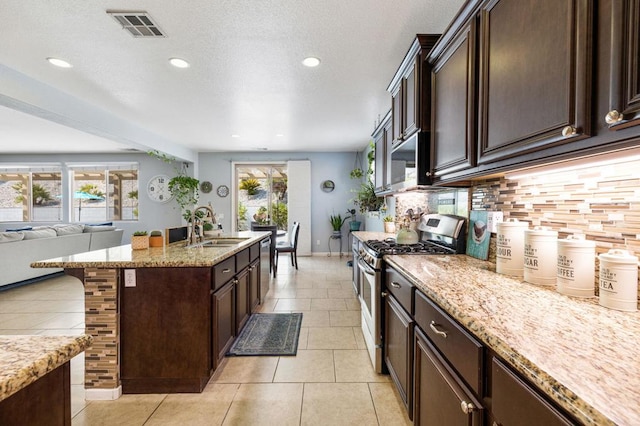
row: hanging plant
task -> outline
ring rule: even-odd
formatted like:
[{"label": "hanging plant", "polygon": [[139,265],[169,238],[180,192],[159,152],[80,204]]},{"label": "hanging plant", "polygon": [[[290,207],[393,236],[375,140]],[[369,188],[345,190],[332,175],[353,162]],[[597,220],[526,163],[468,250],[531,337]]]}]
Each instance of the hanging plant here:
[{"label": "hanging plant", "polygon": [[199,197],[199,179],[184,175],[179,175],[170,179],[168,186],[169,190],[182,210],[197,204]]},{"label": "hanging plant", "polygon": [[351,170],[350,174],[350,178],[353,179],[361,179],[364,174],[364,172],[361,167],[360,156],[360,152],[356,152],[356,156],[354,164],[354,168]]}]

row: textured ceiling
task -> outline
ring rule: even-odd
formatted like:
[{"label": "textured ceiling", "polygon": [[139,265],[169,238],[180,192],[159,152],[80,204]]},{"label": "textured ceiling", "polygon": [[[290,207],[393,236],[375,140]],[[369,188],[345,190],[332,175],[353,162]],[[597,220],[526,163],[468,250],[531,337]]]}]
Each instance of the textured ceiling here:
[{"label": "textured ceiling", "polygon": [[[0,16],[4,17],[0,30],[0,106],[0,153],[56,150],[47,139],[61,130],[64,142],[58,152],[115,151],[128,147],[140,149],[157,148],[169,153],[244,150],[297,151],[350,151],[362,149],[368,141],[376,119],[389,111],[390,97],[385,89],[417,33],[442,33],[457,12],[463,0],[190,0],[184,3],[173,0],[90,1],[82,0],[0,0]],[[134,38],[105,12],[109,10],[147,11],[168,37],[164,38]],[[44,60],[51,56],[62,58],[74,64],[70,69],[55,68]],[[181,57],[192,63],[189,69],[175,69],[167,63],[170,57]],[[312,69],[301,66],[301,60],[309,55],[321,58],[321,66]],[[46,118],[29,122],[24,113]],[[90,137],[62,126],[93,133]]]}]

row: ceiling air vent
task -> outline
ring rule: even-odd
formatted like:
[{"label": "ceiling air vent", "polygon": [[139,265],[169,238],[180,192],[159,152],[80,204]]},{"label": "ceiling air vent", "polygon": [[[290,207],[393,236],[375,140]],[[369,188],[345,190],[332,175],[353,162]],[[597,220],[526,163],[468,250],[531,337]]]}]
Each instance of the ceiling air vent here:
[{"label": "ceiling air vent", "polygon": [[147,12],[133,12],[111,11],[106,12],[122,25],[122,27],[135,37],[151,38],[166,37],[165,35],[159,27],[153,20]]}]

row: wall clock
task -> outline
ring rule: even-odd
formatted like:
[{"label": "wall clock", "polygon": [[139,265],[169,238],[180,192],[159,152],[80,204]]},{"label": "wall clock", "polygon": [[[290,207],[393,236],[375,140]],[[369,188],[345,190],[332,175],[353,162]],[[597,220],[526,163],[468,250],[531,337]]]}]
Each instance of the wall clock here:
[{"label": "wall clock", "polygon": [[163,203],[170,201],[173,197],[169,190],[168,186],[170,179],[170,177],[166,175],[156,175],[149,180],[147,186],[147,192],[148,196],[151,200],[156,202]]},{"label": "wall clock", "polygon": [[203,181],[200,185],[200,190],[204,193],[210,193],[212,189],[212,183],[208,181]]},{"label": "wall clock", "polygon": [[224,197],[228,196],[229,192],[229,188],[225,185],[221,185],[217,187],[217,195],[220,197]]}]

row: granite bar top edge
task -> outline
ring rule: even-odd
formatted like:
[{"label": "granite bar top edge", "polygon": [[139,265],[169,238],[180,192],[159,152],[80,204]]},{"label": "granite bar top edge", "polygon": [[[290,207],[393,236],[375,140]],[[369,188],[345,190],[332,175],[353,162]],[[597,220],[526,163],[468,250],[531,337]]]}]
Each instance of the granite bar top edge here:
[{"label": "granite bar top edge", "polygon": [[271,234],[268,232],[257,231],[253,232],[239,232],[224,235],[220,238],[247,237],[248,239],[237,244],[222,247],[184,247],[185,242],[183,241],[160,247],[152,247],[140,250],[133,250],[130,244],[104,249],[32,262],[30,267],[37,268],[104,268],[108,269],[127,268],[178,267],[211,267],[258,242]]},{"label": "granite bar top edge", "polygon": [[[413,284],[515,369],[530,380],[551,399],[585,424],[599,425],[608,424],[632,424],[640,421],[640,411],[636,403],[640,396],[640,380],[636,378],[640,367],[640,362],[636,360],[634,348],[640,339],[640,318],[638,314],[611,310],[598,305],[596,299],[578,299],[563,295],[553,289],[534,285],[495,272],[495,265],[463,255],[443,256],[385,255],[386,262],[406,275]],[[512,321],[504,316],[497,321],[480,308],[483,304],[490,305],[497,313],[503,299],[509,304],[519,303],[522,309],[510,313]],[[534,318],[541,302],[557,307],[566,307],[568,318]],[[522,322],[537,323],[551,322],[549,330],[560,329],[555,335],[541,337],[527,331]],[[602,333],[618,333],[615,344],[611,346],[599,343],[600,335],[590,341],[583,341],[585,336],[595,336],[603,323],[605,328]],[[551,347],[557,345],[561,350],[554,353],[558,360],[553,359],[554,351],[546,348],[538,350],[544,340]],[[508,295],[515,290],[521,293],[514,296]],[[579,324],[583,329],[572,331]],[[573,375],[585,378],[573,380]],[[606,359],[598,366],[601,357]],[[475,300],[484,296],[486,300]]]},{"label": "granite bar top edge", "polygon": [[6,399],[67,362],[88,348],[93,340],[91,336],[86,334],[78,336],[54,336],[32,335],[0,335],[0,401]]}]

